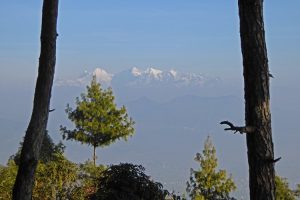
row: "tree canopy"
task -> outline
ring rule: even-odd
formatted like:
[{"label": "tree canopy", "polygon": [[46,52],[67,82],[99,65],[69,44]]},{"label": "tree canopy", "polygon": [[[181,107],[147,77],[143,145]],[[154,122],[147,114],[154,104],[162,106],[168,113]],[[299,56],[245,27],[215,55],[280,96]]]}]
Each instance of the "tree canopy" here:
[{"label": "tree canopy", "polygon": [[218,164],[216,154],[216,150],[210,138],[208,137],[204,144],[204,148],[202,153],[196,153],[195,161],[199,163],[200,166],[198,170],[191,169],[190,179],[187,183],[187,191],[190,197],[194,200],[219,200],[230,199],[229,194],[232,191],[236,189],[235,183],[234,183],[232,178],[227,178],[226,170],[221,170],[217,171]]},{"label": "tree canopy", "polygon": [[94,154],[93,159],[95,164],[96,157],[95,152],[96,147],[104,147],[114,142],[118,139],[126,139],[134,133],[134,127],[133,129],[134,121],[128,115],[125,107],[123,106],[118,109],[114,101],[114,96],[111,88],[106,89],[102,89],[100,84],[96,82],[96,77],[94,76],[89,87],[87,85],[87,93],[83,93],[80,98],[76,97],[76,108],[72,109],[68,103],[66,110],[68,117],[75,125],[75,129],[69,130],[66,126],[61,126],[60,129],[64,139],[78,141],[84,144],[90,145],[94,147]]},{"label": "tree canopy", "polygon": [[127,200],[163,200],[165,195],[162,184],[157,182],[152,181],[149,176],[144,173],[145,168],[140,165],[135,165],[127,163],[122,163],[118,165],[111,165],[108,169],[104,171],[98,182],[98,190],[95,195],[93,199],[98,200],[120,200],[118,199]]}]

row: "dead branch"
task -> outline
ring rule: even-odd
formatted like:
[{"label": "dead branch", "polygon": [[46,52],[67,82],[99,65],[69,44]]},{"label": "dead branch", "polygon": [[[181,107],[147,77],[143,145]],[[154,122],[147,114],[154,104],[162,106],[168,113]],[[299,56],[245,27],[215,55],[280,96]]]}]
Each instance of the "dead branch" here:
[{"label": "dead branch", "polygon": [[220,124],[224,124],[229,126],[229,128],[225,128],[224,130],[226,131],[230,130],[228,131],[234,131],[234,133],[235,133],[239,132],[240,134],[247,133],[251,133],[255,131],[255,128],[250,126],[234,126],[231,122],[227,121],[224,121],[220,122]]}]

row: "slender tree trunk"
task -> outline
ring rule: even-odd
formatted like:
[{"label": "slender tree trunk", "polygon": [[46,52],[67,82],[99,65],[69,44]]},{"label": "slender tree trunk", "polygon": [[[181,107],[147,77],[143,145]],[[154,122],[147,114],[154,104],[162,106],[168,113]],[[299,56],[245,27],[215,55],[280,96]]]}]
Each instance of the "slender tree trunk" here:
[{"label": "slender tree trunk", "polygon": [[95,167],[96,165],[96,146],[93,146],[93,161]]},{"label": "slender tree trunk", "polygon": [[41,36],[41,51],[39,61],[38,75],[36,85],[34,98],[32,115],[27,129],[21,153],[19,169],[13,190],[13,200],[31,200],[35,171],[38,163],[40,151],[47,124],[48,118],[51,93],[55,68],[56,56],[57,21],[58,7],[58,0],[44,0],[43,5]]},{"label": "slender tree trunk", "polygon": [[252,200],[275,200],[275,189],[274,154],[272,138],[271,122],[269,86],[269,74],[267,52],[264,29],[263,12],[263,0],[239,0],[240,33],[242,53],[243,57],[245,93],[245,114],[246,126],[250,126],[255,127],[255,132],[247,134],[248,161],[249,165],[249,176],[250,198]]}]

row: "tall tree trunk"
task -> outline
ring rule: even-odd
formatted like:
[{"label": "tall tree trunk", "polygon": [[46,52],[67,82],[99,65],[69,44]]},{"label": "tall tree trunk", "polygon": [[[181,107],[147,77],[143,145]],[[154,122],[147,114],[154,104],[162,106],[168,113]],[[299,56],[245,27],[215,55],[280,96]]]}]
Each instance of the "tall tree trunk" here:
[{"label": "tall tree trunk", "polygon": [[255,128],[255,132],[247,134],[248,161],[249,165],[249,175],[250,197],[251,200],[275,200],[275,189],[274,154],[272,138],[271,121],[271,116],[269,104],[270,100],[269,89],[269,74],[267,52],[264,29],[263,12],[263,0],[239,0],[240,33],[242,53],[243,57],[245,93],[245,114],[246,126],[251,126]]},{"label": "tall tree trunk", "polygon": [[40,151],[47,124],[48,118],[51,93],[55,68],[56,56],[57,21],[58,7],[58,0],[44,0],[43,5],[41,36],[41,51],[39,61],[39,66],[34,98],[32,115],[27,129],[21,153],[19,169],[13,190],[13,200],[31,200],[35,171],[38,163]]}]

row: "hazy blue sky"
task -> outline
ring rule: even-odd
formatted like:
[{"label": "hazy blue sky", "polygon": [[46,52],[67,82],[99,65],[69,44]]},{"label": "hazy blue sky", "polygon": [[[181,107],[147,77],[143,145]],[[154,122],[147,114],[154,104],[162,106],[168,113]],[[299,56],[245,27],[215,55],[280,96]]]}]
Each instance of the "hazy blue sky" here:
[{"label": "hazy blue sky", "polygon": [[[164,69],[176,69],[182,71],[206,73],[227,78],[241,78],[242,73],[239,35],[237,1],[204,0],[153,0],[149,1],[137,0],[92,0],[88,1],[68,0],[61,0],[59,12],[57,64],[56,77],[75,77],[86,69],[90,71],[96,67],[102,67],[112,72],[116,72],[136,66],[144,68],[154,66]],[[40,42],[39,42],[42,1],[31,0],[23,1],[2,0],[0,8],[0,64],[1,68],[0,79],[0,84],[15,83],[34,83],[38,62]],[[299,71],[298,66],[300,59],[298,55],[300,51],[300,28],[299,24],[300,14],[300,0],[283,1],[275,0],[265,0],[265,21],[271,70],[277,78],[279,73],[282,80],[296,80]],[[297,72],[291,75],[290,71]]]}]

